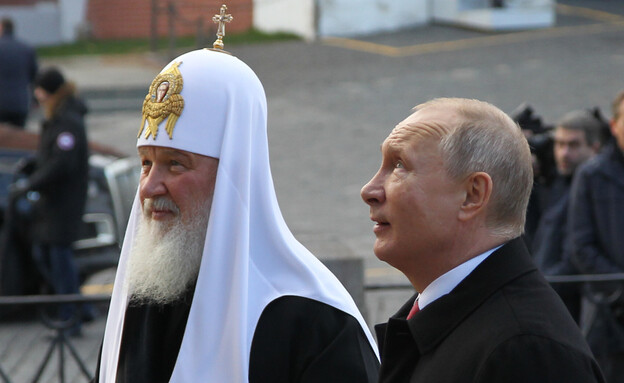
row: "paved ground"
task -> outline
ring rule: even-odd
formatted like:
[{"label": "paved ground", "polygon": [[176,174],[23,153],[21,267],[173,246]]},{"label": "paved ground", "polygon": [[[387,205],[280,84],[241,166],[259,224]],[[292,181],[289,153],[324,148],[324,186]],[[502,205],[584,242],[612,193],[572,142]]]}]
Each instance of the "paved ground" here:
[{"label": "paved ground", "polygon": [[[622,73],[624,66],[624,3],[604,0],[567,0],[559,2],[557,27],[547,30],[503,34],[485,33],[442,26],[432,26],[350,40],[332,39],[310,43],[294,42],[230,47],[231,52],[253,67],[266,88],[269,106],[269,133],[272,168],[279,201],[287,223],[301,241],[323,258],[332,249],[364,258],[368,283],[404,282],[405,278],[377,260],[372,253],[373,234],[367,208],[359,198],[359,190],[376,171],[380,160],[379,145],[395,124],[407,116],[414,105],[438,96],[462,96],[490,101],[509,113],[522,102],[529,102],[547,123],[551,123],[569,110],[597,106],[610,116],[609,105],[614,95],[623,88]],[[43,61],[61,66],[78,84],[94,110],[88,119],[90,139],[110,144],[133,155],[142,99],[151,80],[167,60],[150,54],[133,56],[76,58]],[[391,292],[369,293],[367,299],[369,323],[375,323],[385,319],[410,292]],[[102,322],[96,322],[85,347],[89,355],[101,337]],[[0,366],[15,358],[13,351],[0,350]],[[0,333],[0,345],[6,338],[6,330]]]}]

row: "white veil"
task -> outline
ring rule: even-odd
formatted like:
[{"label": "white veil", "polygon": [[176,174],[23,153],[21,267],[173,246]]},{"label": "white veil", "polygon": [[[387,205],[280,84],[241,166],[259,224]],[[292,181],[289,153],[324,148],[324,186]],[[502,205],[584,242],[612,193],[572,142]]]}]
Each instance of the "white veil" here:
[{"label": "white veil", "polygon": [[[181,93],[185,104],[170,140],[161,122],[157,138],[140,136],[137,146],[152,145],[171,147],[217,158],[219,163],[214,194],[200,271],[186,328],[176,364],[170,382],[247,382],[251,343],[258,320],[265,307],[278,297],[288,295],[307,297],[335,307],[351,315],[359,321],[373,348],[377,352],[373,338],[354,302],[343,286],[325,266],[295,239],[283,220],[277,201],[270,170],[266,123],[267,115],[266,98],[262,85],[252,70],[240,60],[225,53],[205,49],[187,53],[173,60],[163,71],[178,61],[184,84]],[[115,378],[127,298],[123,281],[128,257],[141,212],[137,193],[123,245],[105,332],[100,370],[100,382],[114,382]]]}]

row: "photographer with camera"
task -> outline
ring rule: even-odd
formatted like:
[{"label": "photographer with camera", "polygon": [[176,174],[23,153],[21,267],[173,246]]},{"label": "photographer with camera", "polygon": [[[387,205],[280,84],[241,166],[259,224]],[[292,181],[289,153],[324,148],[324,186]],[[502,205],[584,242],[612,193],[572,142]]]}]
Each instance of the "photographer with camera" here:
[{"label": "photographer with camera", "polygon": [[533,240],[542,212],[546,203],[544,200],[545,192],[554,177],[556,173],[556,168],[554,159],[553,148],[552,126],[543,123],[541,117],[536,114],[530,104],[523,103],[508,115],[519,125],[529,144],[533,161],[534,182],[527,210],[524,234],[522,236],[527,248],[531,249]]}]

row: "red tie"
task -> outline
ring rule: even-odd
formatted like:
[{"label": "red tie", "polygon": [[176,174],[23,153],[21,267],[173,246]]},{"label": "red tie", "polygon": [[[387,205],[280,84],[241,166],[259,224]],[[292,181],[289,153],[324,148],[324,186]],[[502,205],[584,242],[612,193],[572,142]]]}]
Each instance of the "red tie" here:
[{"label": "red tie", "polygon": [[411,319],[416,313],[420,310],[418,304],[418,300],[415,300],[414,304],[409,313],[407,317],[407,320]]}]

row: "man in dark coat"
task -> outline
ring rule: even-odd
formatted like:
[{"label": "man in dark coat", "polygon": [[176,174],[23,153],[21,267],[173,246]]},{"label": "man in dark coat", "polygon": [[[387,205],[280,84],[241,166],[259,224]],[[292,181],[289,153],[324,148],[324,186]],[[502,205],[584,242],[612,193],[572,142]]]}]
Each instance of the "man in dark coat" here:
[{"label": "man in dark coat", "polygon": [[[569,221],[570,227],[570,243],[573,261],[580,271],[591,274],[602,273],[624,273],[624,91],[615,98],[613,105],[613,116],[610,123],[613,140],[596,156],[584,164],[578,171],[572,184]],[[594,318],[589,318],[591,323],[588,340],[608,380],[618,382],[624,380],[624,302],[621,298],[610,304],[605,302],[596,306],[597,311]],[[622,283],[611,285],[594,285],[595,292],[603,296],[608,296],[615,292],[621,295]],[[593,295],[587,297],[596,303],[597,296]]]},{"label": "man in dark coat", "polygon": [[22,129],[25,125],[32,95],[31,85],[37,73],[38,67],[36,54],[33,48],[18,40],[14,36],[14,25],[11,19],[3,18],[0,25],[0,91],[0,122],[9,123]]},{"label": "man in dark coat", "polygon": [[216,48],[192,51],[177,57],[155,77],[145,98],[137,143],[142,172],[119,262],[96,379],[99,383],[217,382],[256,383],[353,382],[372,383],[377,380],[379,364],[372,335],[349,294],[332,273],[294,238],[282,218],[270,174],[266,119],[266,97],[260,80],[246,64],[234,56]]},{"label": "man in dark coat", "polygon": [[415,112],[397,125],[382,145],[382,163],[378,172],[362,189],[362,198],[370,207],[376,238],[374,250],[377,257],[403,272],[419,294],[410,299],[387,323],[376,327],[381,356],[380,382],[604,382],[601,372],[579,330],[559,298],[535,267],[520,236],[522,232],[533,178],[530,148],[519,127],[504,113],[492,105],[481,101],[454,98],[432,100],[415,108]]},{"label": "man in dark coat", "polygon": [[[566,240],[568,233],[566,222],[568,213],[569,195],[572,178],[578,166],[593,156],[598,150],[600,146],[600,134],[605,123],[589,110],[576,110],[565,114],[557,123],[553,135],[553,150],[557,172],[555,177],[538,191],[541,200],[545,204],[541,208],[541,214],[532,243],[531,253],[538,268],[546,275],[558,275],[577,274],[576,268],[571,264],[569,250],[566,246]],[[576,321],[579,319],[581,297],[579,284],[559,284],[554,286]]]},{"label": "man in dark coat", "polygon": [[[11,195],[16,196],[32,192],[30,199],[35,201],[31,232],[34,244],[33,255],[45,280],[55,294],[71,294],[79,292],[78,272],[73,257],[72,242],[76,240],[80,234],[83,213],[87,196],[88,148],[84,119],[87,109],[83,102],[75,96],[75,88],[72,83],[66,82],[61,72],[54,68],[49,68],[38,74],[34,94],[44,111],[45,119],[42,125],[39,144],[34,164],[28,177],[20,179],[11,186]],[[62,319],[69,319],[73,313],[73,306],[62,306],[60,315]],[[79,326],[75,326],[72,333],[79,333]]]}]

